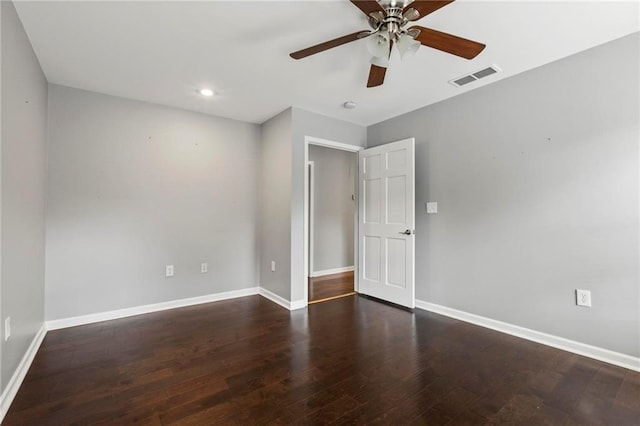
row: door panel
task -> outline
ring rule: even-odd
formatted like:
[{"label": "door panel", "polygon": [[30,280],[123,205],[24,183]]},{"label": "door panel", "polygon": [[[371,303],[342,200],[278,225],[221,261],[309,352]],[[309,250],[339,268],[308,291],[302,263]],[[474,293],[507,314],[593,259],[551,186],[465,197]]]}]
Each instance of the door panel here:
[{"label": "door panel", "polygon": [[406,176],[394,176],[388,178],[387,183],[388,202],[387,205],[387,224],[398,224],[403,225],[407,223],[406,210]]},{"label": "door panel", "polygon": [[364,272],[364,278],[377,283],[380,281],[380,263],[379,261],[381,252],[380,247],[380,243],[381,239],[379,237],[365,236],[364,239],[364,267],[360,269]]},{"label": "door panel", "polygon": [[364,150],[359,152],[360,165],[359,170],[360,199],[359,232],[359,256],[358,263],[360,274],[359,292],[368,295],[407,307],[413,308],[415,303],[414,260],[415,194],[414,138],[412,138]]},{"label": "door panel", "polygon": [[364,217],[365,223],[371,224],[380,223],[380,218],[381,214],[380,210],[381,204],[380,200],[381,190],[381,179],[372,179],[363,181],[364,189],[362,192],[364,195]]},{"label": "door panel", "polygon": [[406,240],[399,238],[389,238],[387,241],[387,251],[388,255],[387,264],[387,269],[388,273],[387,280],[388,284],[394,286],[402,288],[406,288],[406,277],[405,264],[404,260],[406,259]]}]

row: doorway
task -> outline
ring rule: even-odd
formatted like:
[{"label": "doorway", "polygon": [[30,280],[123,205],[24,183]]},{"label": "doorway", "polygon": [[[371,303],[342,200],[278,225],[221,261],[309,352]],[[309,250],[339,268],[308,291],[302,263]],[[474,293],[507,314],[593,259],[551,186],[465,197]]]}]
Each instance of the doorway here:
[{"label": "doorway", "polygon": [[306,150],[307,170],[305,174],[305,290],[307,303],[312,304],[352,295],[357,291],[357,275],[356,271],[357,259],[357,176],[358,158],[357,153],[362,147],[306,137]]},{"label": "doorway", "polygon": [[[355,198],[359,204],[354,215],[357,220],[356,231],[354,235],[354,255],[357,260],[354,265],[354,292],[372,297],[412,309],[415,304],[415,138],[410,138],[365,149],[356,146],[305,136],[305,153],[303,171],[308,165],[308,152],[311,144],[358,153],[358,174]],[[303,266],[304,280],[299,281],[304,292],[303,307],[309,303],[309,278],[311,269],[309,263],[309,171],[303,173],[304,179],[304,223]]]}]

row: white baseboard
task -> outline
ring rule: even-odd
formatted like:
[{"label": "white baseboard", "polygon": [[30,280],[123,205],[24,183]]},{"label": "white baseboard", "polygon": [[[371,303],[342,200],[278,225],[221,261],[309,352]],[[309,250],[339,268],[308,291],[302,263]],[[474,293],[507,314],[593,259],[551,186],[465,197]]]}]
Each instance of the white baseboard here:
[{"label": "white baseboard", "polygon": [[309,305],[303,300],[296,300],[298,301],[294,301],[290,302],[290,310],[296,310],[305,308]]},{"label": "white baseboard", "polygon": [[345,267],[330,269],[318,271],[313,271],[310,275],[310,277],[317,277],[334,274],[353,271],[355,270],[355,266],[347,266],[349,267]]},{"label": "white baseboard", "polygon": [[189,298],[170,301],[104,312],[62,319],[46,321],[46,326],[48,330],[53,330],[115,319],[148,313],[183,307],[212,302],[219,301],[258,294],[258,286],[246,289],[224,292]]},{"label": "white baseboard", "polygon": [[132,316],[177,308],[259,294],[269,300],[290,310],[300,309],[308,306],[304,300],[290,302],[270,291],[260,287],[253,287],[245,289],[201,296],[123,309],[56,320],[46,321],[39,330],[30,345],[4,391],[0,396],[0,423],[2,422],[22,383],[48,330],[54,330]]},{"label": "white baseboard", "polygon": [[304,300],[300,300],[291,302],[280,296],[262,287],[260,287],[258,291],[261,296],[289,310],[293,310],[305,308],[307,305]]},{"label": "white baseboard", "polygon": [[260,286],[258,290],[259,295],[285,308],[286,309],[290,310],[290,302],[282,297]]},{"label": "white baseboard", "polygon": [[41,344],[47,332],[46,324],[43,324],[36,334],[15,371],[5,389],[0,396],[0,423],[2,422],[22,383],[30,367]]},{"label": "white baseboard", "polygon": [[488,318],[424,301],[416,300],[415,302],[416,308],[422,309],[491,329],[525,339],[598,360],[632,370],[636,371],[640,371],[640,358],[616,352],[609,350],[537,331]]},{"label": "white baseboard", "polygon": [[259,294],[271,301],[289,310],[294,310],[303,308],[308,305],[302,300],[290,302],[274,293],[261,287],[252,287],[252,288],[213,294],[146,305],[98,313],[54,320],[46,321],[46,326],[47,330],[54,330],[99,322],[166,310],[242,297]]}]

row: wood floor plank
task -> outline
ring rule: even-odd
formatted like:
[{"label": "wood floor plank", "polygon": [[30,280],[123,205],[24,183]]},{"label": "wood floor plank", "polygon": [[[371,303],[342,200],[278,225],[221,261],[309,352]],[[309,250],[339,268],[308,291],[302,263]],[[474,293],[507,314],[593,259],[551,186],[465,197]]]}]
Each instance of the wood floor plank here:
[{"label": "wood floor plank", "polygon": [[155,313],[50,332],[45,339],[5,419],[3,425],[132,424],[164,425],[169,424],[427,424],[450,425],[506,423],[529,424],[637,424],[640,417],[640,373],[634,372],[504,334],[419,310],[413,313],[360,297],[348,297],[312,305],[306,310],[290,312],[258,296],[244,298]]},{"label": "wood floor plank", "polygon": [[354,292],[354,271],[345,272],[317,277],[312,277],[308,279],[309,291],[309,302],[312,303],[325,300],[331,300],[337,297],[355,293]]}]

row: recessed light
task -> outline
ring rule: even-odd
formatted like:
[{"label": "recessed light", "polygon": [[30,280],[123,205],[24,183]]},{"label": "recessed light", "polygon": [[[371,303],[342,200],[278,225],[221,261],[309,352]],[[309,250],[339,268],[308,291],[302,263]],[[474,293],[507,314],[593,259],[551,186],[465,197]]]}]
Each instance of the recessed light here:
[{"label": "recessed light", "polygon": [[345,103],[344,101],[343,107],[347,109],[352,109],[356,108],[356,103],[353,101],[346,101]]},{"label": "recessed light", "polygon": [[206,88],[202,88],[197,92],[203,96],[210,97],[214,95],[214,91],[210,89]]}]

